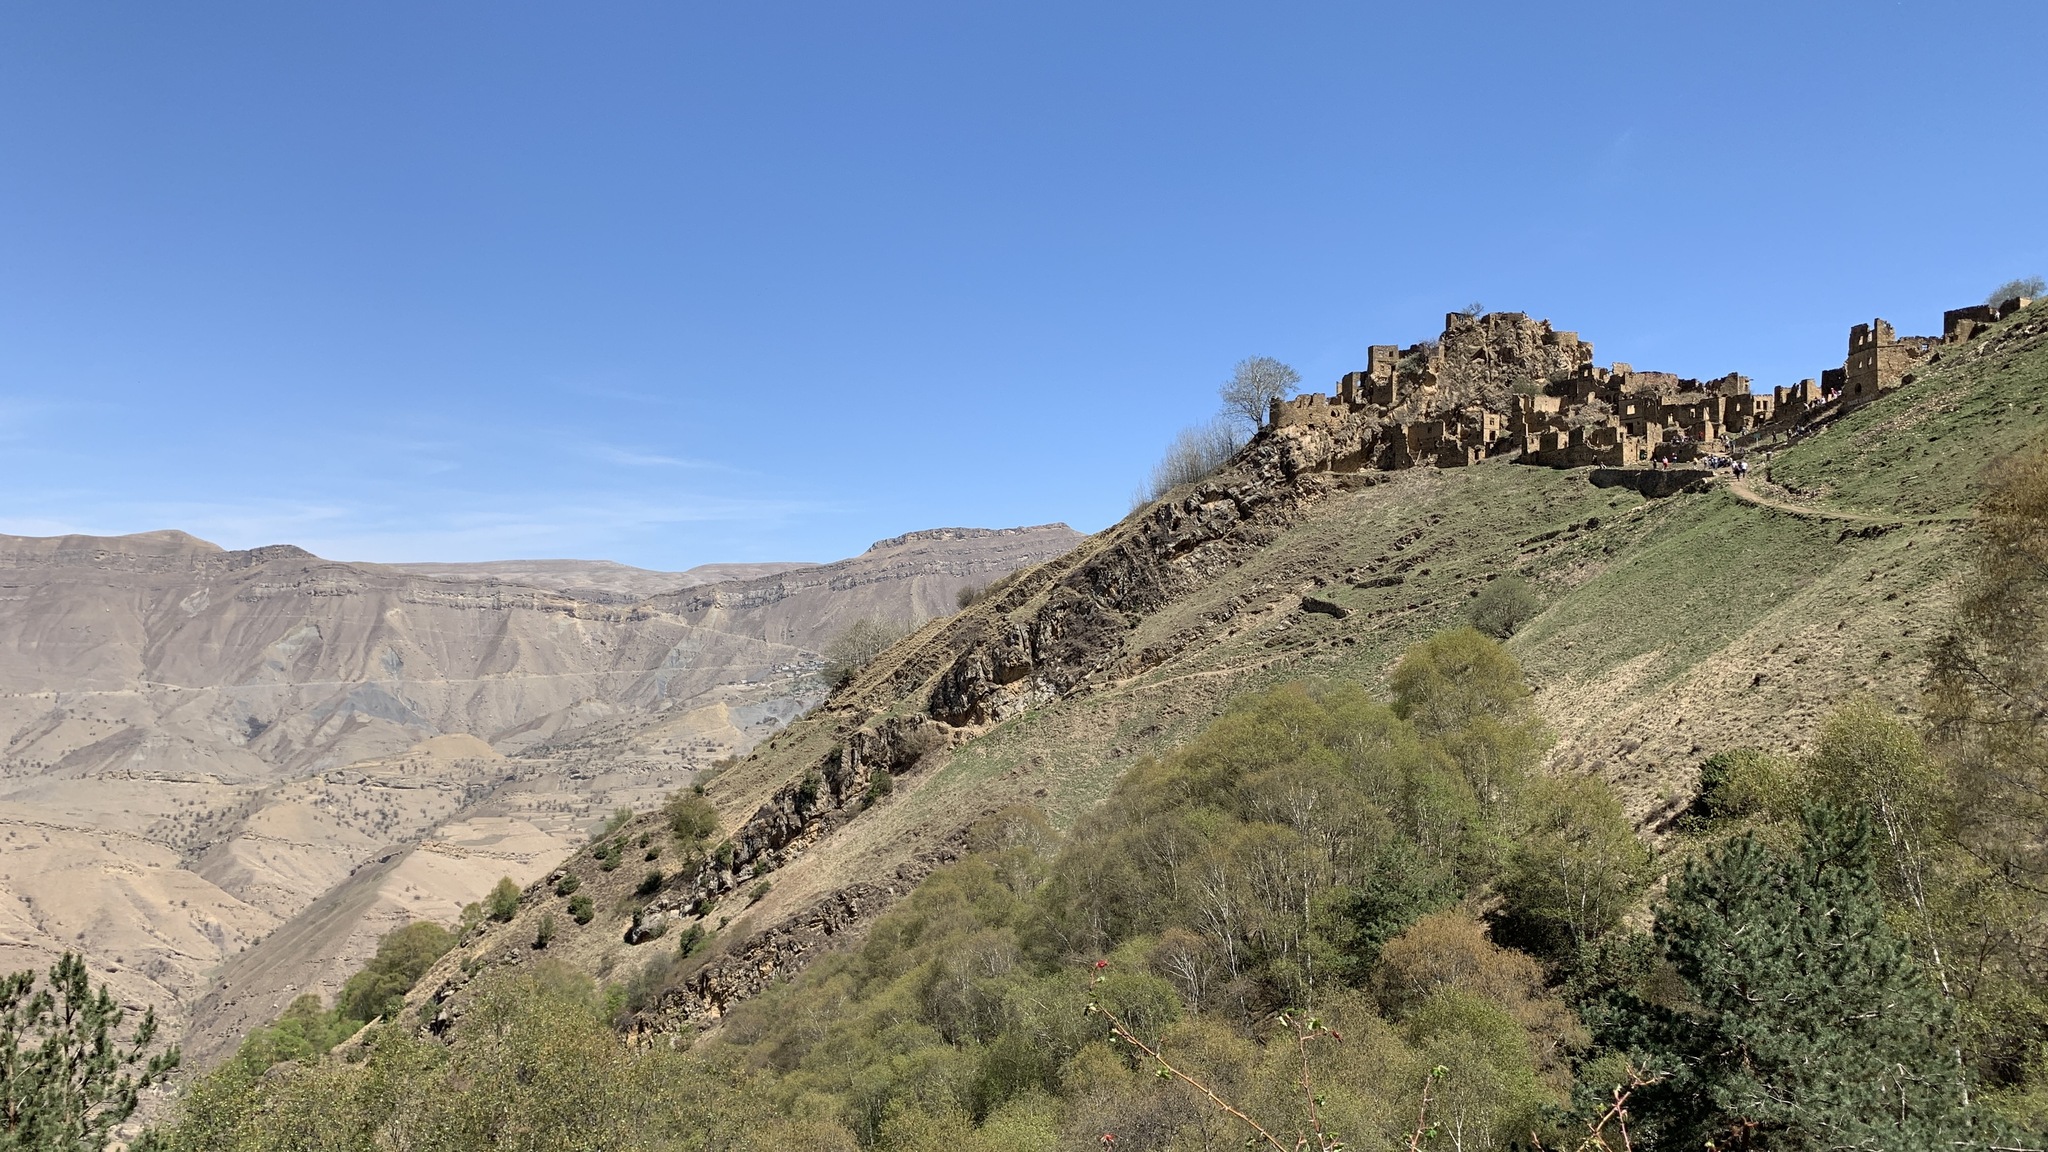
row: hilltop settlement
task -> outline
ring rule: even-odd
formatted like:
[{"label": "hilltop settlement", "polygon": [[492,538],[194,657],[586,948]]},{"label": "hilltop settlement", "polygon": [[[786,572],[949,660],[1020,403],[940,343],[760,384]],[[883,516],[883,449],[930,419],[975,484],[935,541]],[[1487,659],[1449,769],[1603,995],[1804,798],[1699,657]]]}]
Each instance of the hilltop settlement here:
[{"label": "hilltop settlement", "polygon": [[1811,378],[1758,393],[1740,373],[1703,381],[1618,363],[1596,367],[1592,343],[1521,313],[1450,313],[1440,338],[1410,346],[1370,346],[1365,369],[1342,376],[1333,395],[1307,394],[1272,402],[1270,424],[1320,441],[1309,453],[1327,471],[1394,470],[1423,466],[1460,467],[1499,456],[1548,467],[1654,468],[1733,459],[1758,442],[1818,426],[1914,379],[1915,368],[2034,303],[2028,297],[1946,311],[1940,336],[1899,336],[1883,318],[1851,328],[1844,363]]}]

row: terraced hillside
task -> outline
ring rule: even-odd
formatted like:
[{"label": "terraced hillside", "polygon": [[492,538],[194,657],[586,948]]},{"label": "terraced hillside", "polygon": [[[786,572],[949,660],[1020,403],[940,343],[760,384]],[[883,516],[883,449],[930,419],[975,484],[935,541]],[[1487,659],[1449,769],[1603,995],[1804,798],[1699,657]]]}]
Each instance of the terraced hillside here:
[{"label": "terraced hillside", "polygon": [[[1463,619],[1472,598],[1501,573],[1521,572],[1544,593],[1545,609],[1512,639],[1557,738],[1550,770],[1604,776],[1652,833],[1690,801],[1700,759],[1730,745],[1801,749],[1830,710],[1859,692],[1903,707],[1916,695],[1927,645],[1939,632],[1983,466],[2048,425],[2048,311],[2033,309],[1972,343],[1947,349],[1908,386],[1796,443],[1769,445],[1769,465],[1740,489],[1721,482],[1660,500],[1590,484],[1588,474],[1491,461],[1465,469],[1340,473],[1289,428],[1260,436],[1226,471],[1144,508],[1064,557],[1018,575],[976,606],[905,640],[810,715],[707,784],[733,848],[703,866],[653,878],[658,862],[603,871],[588,851],[564,861],[598,914],[578,927],[546,882],[529,889],[518,920],[467,942],[425,979],[414,994],[459,1013],[465,973],[528,956],[539,916],[562,926],[547,953],[611,974],[638,962],[630,922],[716,932],[715,942],[640,1021],[655,1031],[715,1021],[728,1005],[847,939],[950,852],[960,830],[984,813],[1023,802],[1065,825],[1101,798],[1134,759],[1170,747],[1245,692],[1301,677],[1379,683],[1403,646]],[[620,834],[663,836],[650,813]]]}]

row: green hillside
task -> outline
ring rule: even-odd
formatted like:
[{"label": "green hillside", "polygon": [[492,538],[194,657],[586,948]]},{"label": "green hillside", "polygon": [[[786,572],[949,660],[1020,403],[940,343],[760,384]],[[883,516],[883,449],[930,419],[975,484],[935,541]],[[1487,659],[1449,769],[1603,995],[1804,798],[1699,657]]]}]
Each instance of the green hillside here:
[{"label": "green hillside", "polygon": [[[1985,463],[2043,431],[2040,385],[2048,369],[2048,319],[2022,316],[1990,335],[1946,352],[1911,383],[1792,447],[1773,446],[1768,479],[1656,499],[1587,483],[1587,473],[1489,461],[1470,468],[1280,477],[1252,451],[1234,472],[1174,494],[896,647],[819,709],[710,782],[708,790],[743,861],[708,887],[675,886],[654,900],[717,938],[689,967],[709,971],[656,1027],[682,1026],[775,974],[791,972],[888,905],[957,847],[959,832],[981,816],[1023,803],[1064,829],[1103,798],[1137,758],[1169,751],[1243,695],[1298,679],[1379,686],[1402,649],[1461,621],[1491,578],[1520,572],[1541,592],[1544,609],[1510,640],[1556,741],[1546,771],[1595,775],[1611,784],[1631,817],[1654,833],[1691,802],[1701,760],[1738,744],[1791,753],[1809,747],[1824,716],[1861,693],[1909,709],[1921,690],[1927,646],[1940,633]],[[1049,619],[1087,636],[1070,683],[989,724],[953,727],[924,720],[949,668]],[[596,970],[633,962],[623,917],[648,869],[634,865],[584,879],[602,911],[588,928],[567,927],[550,952]],[[1164,559],[1156,539],[1166,510],[1187,521],[1220,504],[1219,487],[1250,509],[1206,542]],[[455,952],[422,987],[432,996],[451,995],[499,937],[487,937]],[[562,900],[539,888],[503,939],[532,935],[530,919],[552,912],[567,926]],[[757,887],[745,874],[773,866],[772,884],[757,902],[718,895]],[[870,773],[886,762],[893,777],[886,802],[865,800]],[[1104,612],[1098,602],[1117,594],[1147,602]],[[826,799],[807,806],[805,779],[823,782]],[[715,971],[722,959],[760,975],[730,978]],[[865,757],[841,782],[848,747]],[[1342,612],[1305,611],[1306,596]],[[719,909],[698,919],[699,895]],[[1142,577],[1165,590],[1128,589]]]},{"label": "green hillside", "polygon": [[[420,980],[403,1018],[473,1046],[479,1010],[609,1020],[655,1048],[710,1030],[693,1062],[616,1073],[725,1083],[709,1114],[755,1118],[720,1147],[800,1139],[816,1147],[1081,1148],[1098,1113],[1147,1135],[1116,1147],[1233,1147],[1244,1134],[1192,1095],[1147,1096],[1099,1023],[1081,1023],[1075,961],[1111,956],[1110,1010],[1302,1132],[1317,1121],[1284,1105],[1293,1041],[1269,1042],[1277,1010],[1309,1003],[1360,1038],[1360,1055],[1316,1059],[1361,1147],[1409,1147],[1412,1116],[1456,1108],[1489,1148],[1534,1125],[1561,1139],[1586,1101],[1659,1052],[1707,1077],[1711,1060],[1677,1055],[1748,1010],[1711,1018],[1711,982],[1682,991],[1689,948],[1729,956],[1716,916],[1865,941],[1788,997],[1874,994],[1910,1017],[1904,1032],[1829,1040],[1836,1080],[1877,1092],[1771,1120],[1788,1133],[1844,1115],[1890,1116],[1890,1135],[1990,1121],[1877,1069],[1936,1068],[1951,1057],[1912,1041],[1949,1029],[2007,1116],[2033,1116],[2035,986],[2005,968],[2017,914],[1964,852],[1958,816],[1899,832],[1896,779],[1933,779],[1910,726],[1978,539],[1973,513],[1994,460],[2047,439],[2048,313],[2037,309],[1926,364],[1911,383],[1797,441],[1755,445],[1759,474],[1659,499],[1590,484],[1588,473],[1491,461],[1467,468],[1345,473],[1300,468],[1304,442],[1269,432],[1220,475],[1175,493],[889,650],[813,713],[699,787],[719,826],[638,815],[524,894],[505,925],[480,925]],[[1499,649],[1460,628],[1488,584],[1511,575],[1534,586],[1541,608]],[[1650,1080],[1669,1138],[1695,1140],[1721,1121]],[[1938,1011],[1927,976],[1966,946],[1991,965]],[[1760,1035],[1752,1065],[1820,1066]],[[1915,785],[1921,806],[1970,807],[1952,782]],[[1727,892],[1778,893],[1738,916]],[[1800,823],[1807,799],[1833,804],[1822,823]]]}]

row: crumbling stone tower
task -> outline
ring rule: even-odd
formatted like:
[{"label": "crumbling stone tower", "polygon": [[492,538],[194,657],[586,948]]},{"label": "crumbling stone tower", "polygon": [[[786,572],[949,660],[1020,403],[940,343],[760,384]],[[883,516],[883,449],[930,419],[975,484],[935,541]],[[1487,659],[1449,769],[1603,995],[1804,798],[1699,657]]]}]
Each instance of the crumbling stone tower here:
[{"label": "crumbling stone tower", "polygon": [[1892,326],[1881,318],[1851,328],[1848,355],[1842,371],[1842,404],[1845,409],[1857,407],[1876,399],[1882,392],[1901,385],[1911,364],[1931,349],[1934,341],[1923,337],[1898,338]]}]

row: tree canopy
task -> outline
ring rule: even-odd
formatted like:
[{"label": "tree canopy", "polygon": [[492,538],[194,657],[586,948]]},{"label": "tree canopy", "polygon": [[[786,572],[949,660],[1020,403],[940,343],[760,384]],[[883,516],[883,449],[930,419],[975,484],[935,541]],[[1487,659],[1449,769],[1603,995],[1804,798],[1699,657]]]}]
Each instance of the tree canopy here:
[{"label": "tree canopy", "polygon": [[161,1081],[180,1061],[176,1047],[155,1051],[157,1024],[153,1009],[147,1009],[124,1038],[121,1031],[129,1012],[116,1003],[107,987],[90,980],[83,958],[67,951],[41,978],[31,969],[0,978],[0,1148],[53,1152],[101,1152],[114,1128],[135,1113],[139,1091]]},{"label": "tree canopy", "polygon": [[1279,360],[1264,355],[1242,359],[1234,367],[1232,376],[1218,389],[1226,414],[1247,424],[1253,431],[1263,426],[1269,417],[1272,401],[1292,395],[1300,380],[1298,372]]}]

